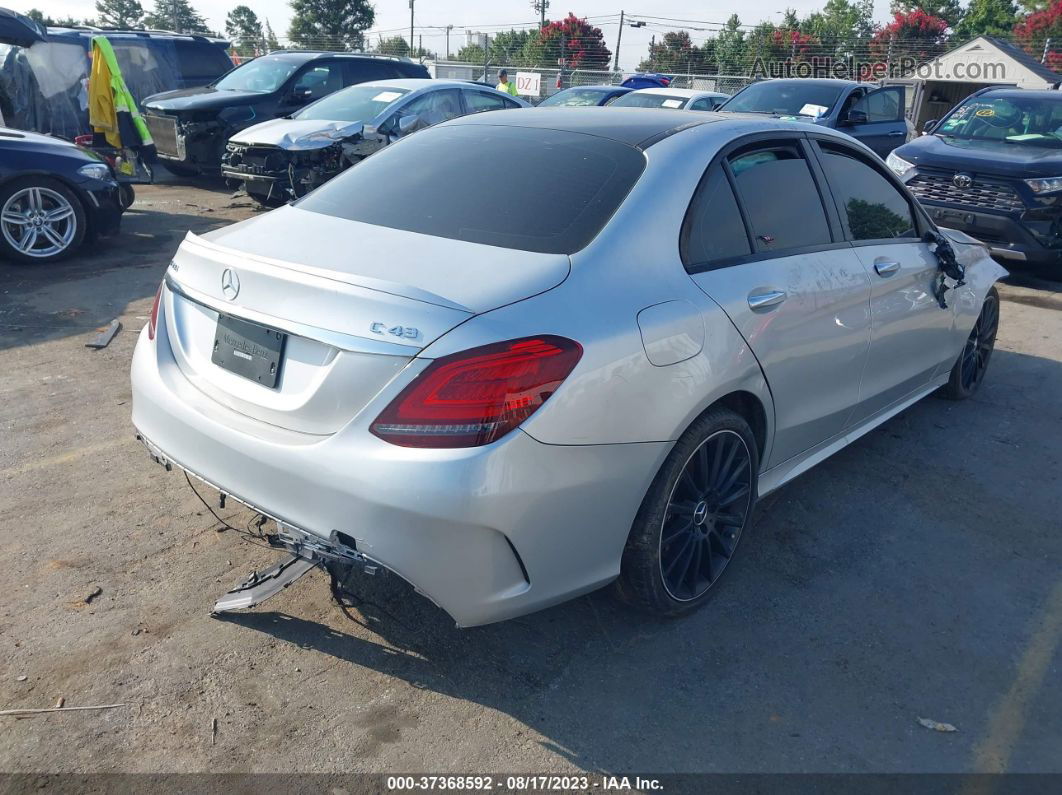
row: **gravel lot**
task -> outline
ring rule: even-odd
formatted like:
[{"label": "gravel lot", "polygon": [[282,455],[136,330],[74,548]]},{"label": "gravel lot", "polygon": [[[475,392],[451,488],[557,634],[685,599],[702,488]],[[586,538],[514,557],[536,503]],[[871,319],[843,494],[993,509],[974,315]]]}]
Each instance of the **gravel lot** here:
[{"label": "gravel lot", "polygon": [[[277,555],[218,525],[179,475],[153,465],[132,436],[128,363],[163,270],[186,230],[203,231],[251,215],[252,207],[225,190],[175,182],[142,188],[118,239],[59,266],[37,269],[0,264],[0,583],[0,708],[127,704],[110,710],[0,719],[0,771],[369,771],[830,772],[989,771],[1062,772],[1062,286],[1026,277],[1004,285],[1000,337],[986,385],[975,399],[959,405],[928,398],[764,501],[750,538],[709,608],[681,620],[656,622],[623,610],[602,592],[514,622],[461,631],[430,605],[384,577],[366,581],[360,606],[341,612],[318,571],[259,609],[220,621],[207,616],[214,597]],[[118,317],[125,327],[104,351],[83,347],[94,329]],[[916,723],[920,716],[953,724],[960,731],[940,734]],[[241,528],[251,517],[230,505],[221,515]]]}]

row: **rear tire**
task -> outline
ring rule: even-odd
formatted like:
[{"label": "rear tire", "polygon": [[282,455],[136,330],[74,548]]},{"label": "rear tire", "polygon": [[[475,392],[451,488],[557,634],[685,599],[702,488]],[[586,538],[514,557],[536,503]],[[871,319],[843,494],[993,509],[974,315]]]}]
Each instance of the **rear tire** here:
[{"label": "rear tire", "polygon": [[718,406],[701,417],[680,437],[650,486],[635,519],[623,555],[620,576],[616,583],[616,594],[625,601],[659,615],[670,616],[689,611],[705,603],[735,553],[742,535],[750,527],[757,494],[759,462],[755,438],[747,422],[733,411]]},{"label": "rear tire", "polygon": [[999,296],[996,288],[992,287],[984,299],[980,313],[958,358],[951,369],[949,380],[938,393],[943,397],[952,400],[964,400],[972,396],[980,387],[983,382],[994,347],[998,329],[999,315]]}]

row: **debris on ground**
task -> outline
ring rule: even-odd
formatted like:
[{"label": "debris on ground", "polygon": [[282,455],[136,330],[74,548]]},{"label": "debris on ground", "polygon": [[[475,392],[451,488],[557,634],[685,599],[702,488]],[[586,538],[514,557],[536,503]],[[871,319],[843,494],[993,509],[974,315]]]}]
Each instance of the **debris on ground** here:
[{"label": "debris on ground", "polygon": [[96,329],[97,334],[92,340],[86,343],[86,347],[97,349],[105,348],[122,328],[122,324],[116,319],[110,322],[107,326],[103,326]]},{"label": "debris on ground", "polygon": [[215,716],[211,721],[211,743],[213,746],[216,742],[217,730],[217,719]]},{"label": "debris on ground", "polygon": [[63,712],[112,709],[129,706],[132,704],[122,703],[117,704],[64,707],[42,708],[24,708],[0,710],[0,716],[11,716],[18,717],[42,714]]},{"label": "debris on ground", "polygon": [[65,697],[61,696],[57,699],[54,709],[59,709],[63,707],[65,703]]},{"label": "debris on ground", "polygon": [[954,725],[937,721],[922,717],[918,717],[917,722],[924,727],[935,731],[948,733],[953,732],[957,732],[958,730]]},{"label": "debris on ground", "polygon": [[16,681],[20,682],[24,682],[29,678],[25,675],[18,675],[20,676],[16,677]]},{"label": "debris on ground", "polygon": [[101,586],[94,586],[89,593],[85,596],[84,601],[85,604],[90,604],[92,601],[103,593]]}]

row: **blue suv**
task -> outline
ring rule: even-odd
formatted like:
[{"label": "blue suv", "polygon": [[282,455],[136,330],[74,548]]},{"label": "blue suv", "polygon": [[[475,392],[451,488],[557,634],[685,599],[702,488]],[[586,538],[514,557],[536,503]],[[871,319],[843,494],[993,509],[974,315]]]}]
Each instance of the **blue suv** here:
[{"label": "blue suv", "polygon": [[913,137],[914,128],[905,120],[905,99],[903,86],[874,87],[870,84],[838,79],[800,78],[780,78],[754,82],[735,94],[719,108],[719,112],[737,112],[769,115],[775,118],[809,122],[841,131],[862,142],[883,158],[896,147]]},{"label": "blue suv", "polygon": [[1057,273],[1062,261],[1062,92],[988,88],[971,95],[939,121],[926,123],[923,136],[895,150],[886,161],[940,225],[957,228],[984,242],[997,257],[1049,266]]}]

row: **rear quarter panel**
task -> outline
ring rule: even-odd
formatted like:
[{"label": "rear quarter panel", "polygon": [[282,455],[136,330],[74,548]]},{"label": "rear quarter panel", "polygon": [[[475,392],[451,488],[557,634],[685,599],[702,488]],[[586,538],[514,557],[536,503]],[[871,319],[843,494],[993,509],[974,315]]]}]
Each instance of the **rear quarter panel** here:
[{"label": "rear quarter panel", "polygon": [[[538,296],[477,316],[442,337],[420,355],[427,357],[441,356],[491,341],[544,333],[559,334],[578,341],[585,349],[580,363],[549,401],[522,428],[539,442],[573,445],[673,441],[710,405],[729,392],[748,391],[760,399],[768,419],[768,440],[773,422],[773,404],[757,360],[723,311],[694,284],[679,259],[679,234],[689,199],[719,143],[702,127],[677,134],[647,150],[647,170],[603,232],[588,247],[572,256],[572,272],[562,284]],[[698,354],[666,366],[653,365],[645,351],[638,323],[639,311],[670,301],[689,308],[690,323],[703,322],[703,343]]]}]

